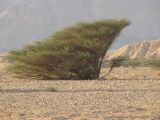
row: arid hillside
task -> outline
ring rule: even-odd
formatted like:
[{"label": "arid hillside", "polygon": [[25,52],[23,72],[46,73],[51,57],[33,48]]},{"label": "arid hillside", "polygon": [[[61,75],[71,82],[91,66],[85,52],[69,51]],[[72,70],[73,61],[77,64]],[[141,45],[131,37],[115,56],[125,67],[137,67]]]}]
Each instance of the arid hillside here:
[{"label": "arid hillside", "polygon": [[127,45],[124,46],[119,49],[112,52],[108,53],[108,55],[106,55],[106,59],[110,59],[120,56],[127,56],[131,58],[132,59],[151,59],[160,57],[160,39],[156,40],[145,41],[141,42]]}]

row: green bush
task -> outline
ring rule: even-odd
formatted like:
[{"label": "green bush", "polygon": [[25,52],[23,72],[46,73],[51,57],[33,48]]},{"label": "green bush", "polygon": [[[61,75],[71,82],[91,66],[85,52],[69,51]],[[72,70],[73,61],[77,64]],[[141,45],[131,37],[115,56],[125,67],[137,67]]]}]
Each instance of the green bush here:
[{"label": "green bush", "polygon": [[123,66],[124,67],[129,67],[127,66],[136,67],[151,67],[157,69],[159,69],[160,67],[160,62],[159,58],[153,59],[130,59],[129,57],[125,57],[121,56],[120,57],[114,58],[111,60],[105,61],[108,62],[108,67],[112,68],[117,67]]},{"label": "green bush", "polygon": [[[110,60],[109,60],[104,61],[107,63],[107,67],[111,68],[110,69],[109,72],[105,75],[101,77],[101,79],[107,77],[112,71],[115,67],[117,67],[124,66],[126,63],[127,62],[131,59],[130,58],[125,56],[119,56]],[[127,65],[128,65],[128,64],[127,63]]]},{"label": "green bush", "polygon": [[134,67],[145,67],[145,64],[146,60],[140,59],[127,59],[123,61],[120,66],[127,67],[129,66]]},{"label": "green bush", "polygon": [[109,61],[109,66],[110,68],[114,67],[118,67],[122,66],[127,62],[125,61],[129,61],[131,59],[128,57],[120,56],[115,58],[114,58]]},{"label": "green bush", "polygon": [[146,67],[151,67],[158,70],[160,69],[160,58],[158,58],[154,59],[146,60],[144,64]]},{"label": "green bush", "polygon": [[95,79],[99,78],[100,71],[102,62],[105,55],[108,49],[117,36],[118,36],[122,29],[131,23],[127,20],[123,19],[121,20],[104,20],[98,21],[91,23],[79,23],[75,25],[66,28],[61,31],[57,32],[44,41],[36,42],[33,44],[27,46],[20,50],[11,51],[8,57],[9,61],[13,63],[10,67],[11,72],[13,72],[17,77],[21,77],[41,79]]}]

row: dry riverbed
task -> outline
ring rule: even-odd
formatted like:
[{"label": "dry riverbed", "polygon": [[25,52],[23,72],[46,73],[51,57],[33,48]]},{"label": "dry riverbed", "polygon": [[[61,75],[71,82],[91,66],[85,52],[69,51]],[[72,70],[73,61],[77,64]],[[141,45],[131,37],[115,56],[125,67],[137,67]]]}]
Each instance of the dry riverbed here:
[{"label": "dry riverbed", "polygon": [[[160,81],[159,72],[155,71],[150,68],[119,68],[115,69],[108,77],[109,78],[104,80],[80,81],[57,81],[59,80],[49,81],[32,80],[18,79],[12,78],[8,72],[4,69],[7,67],[8,63],[1,62],[0,65],[0,120],[160,120]],[[104,74],[108,72],[104,68],[102,72]]]}]

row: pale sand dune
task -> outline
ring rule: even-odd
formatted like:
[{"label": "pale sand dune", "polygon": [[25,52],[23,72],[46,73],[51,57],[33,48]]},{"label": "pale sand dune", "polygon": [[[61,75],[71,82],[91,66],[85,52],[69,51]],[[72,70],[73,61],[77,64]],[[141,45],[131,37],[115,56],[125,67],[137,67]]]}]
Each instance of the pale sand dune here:
[{"label": "pale sand dune", "polygon": [[[0,119],[5,120],[69,120],[160,120],[160,79],[150,79],[154,77],[159,78],[159,73],[149,68],[120,68],[114,69],[112,73],[107,77],[111,80],[107,80],[79,81],[49,81],[31,80],[27,80],[11,78],[9,73],[5,69],[8,64],[0,62],[0,67]],[[139,77],[135,77],[137,74],[143,76],[142,78],[138,80]],[[120,78],[124,79],[124,76],[130,79],[122,80],[117,80]],[[135,76],[130,77],[132,72]],[[146,77],[150,77],[148,81]],[[108,70],[103,70],[104,73]]]}]

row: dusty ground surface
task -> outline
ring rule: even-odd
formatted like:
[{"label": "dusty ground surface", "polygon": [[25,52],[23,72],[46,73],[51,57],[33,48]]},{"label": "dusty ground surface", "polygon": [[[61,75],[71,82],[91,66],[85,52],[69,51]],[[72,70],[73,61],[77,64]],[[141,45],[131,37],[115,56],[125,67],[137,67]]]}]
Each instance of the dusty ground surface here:
[{"label": "dusty ground surface", "polygon": [[[160,81],[159,72],[153,70],[149,68],[118,68],[113,71],[109,77],[105,80],[79,81],[51,81],[29,80],[17,79],[10,77],[10,75],[5,69],[8,64],[1,61],[0,66],[0,120],[160,120]],[[102,73],[105,74],[108,70],[103,69]]]}]

